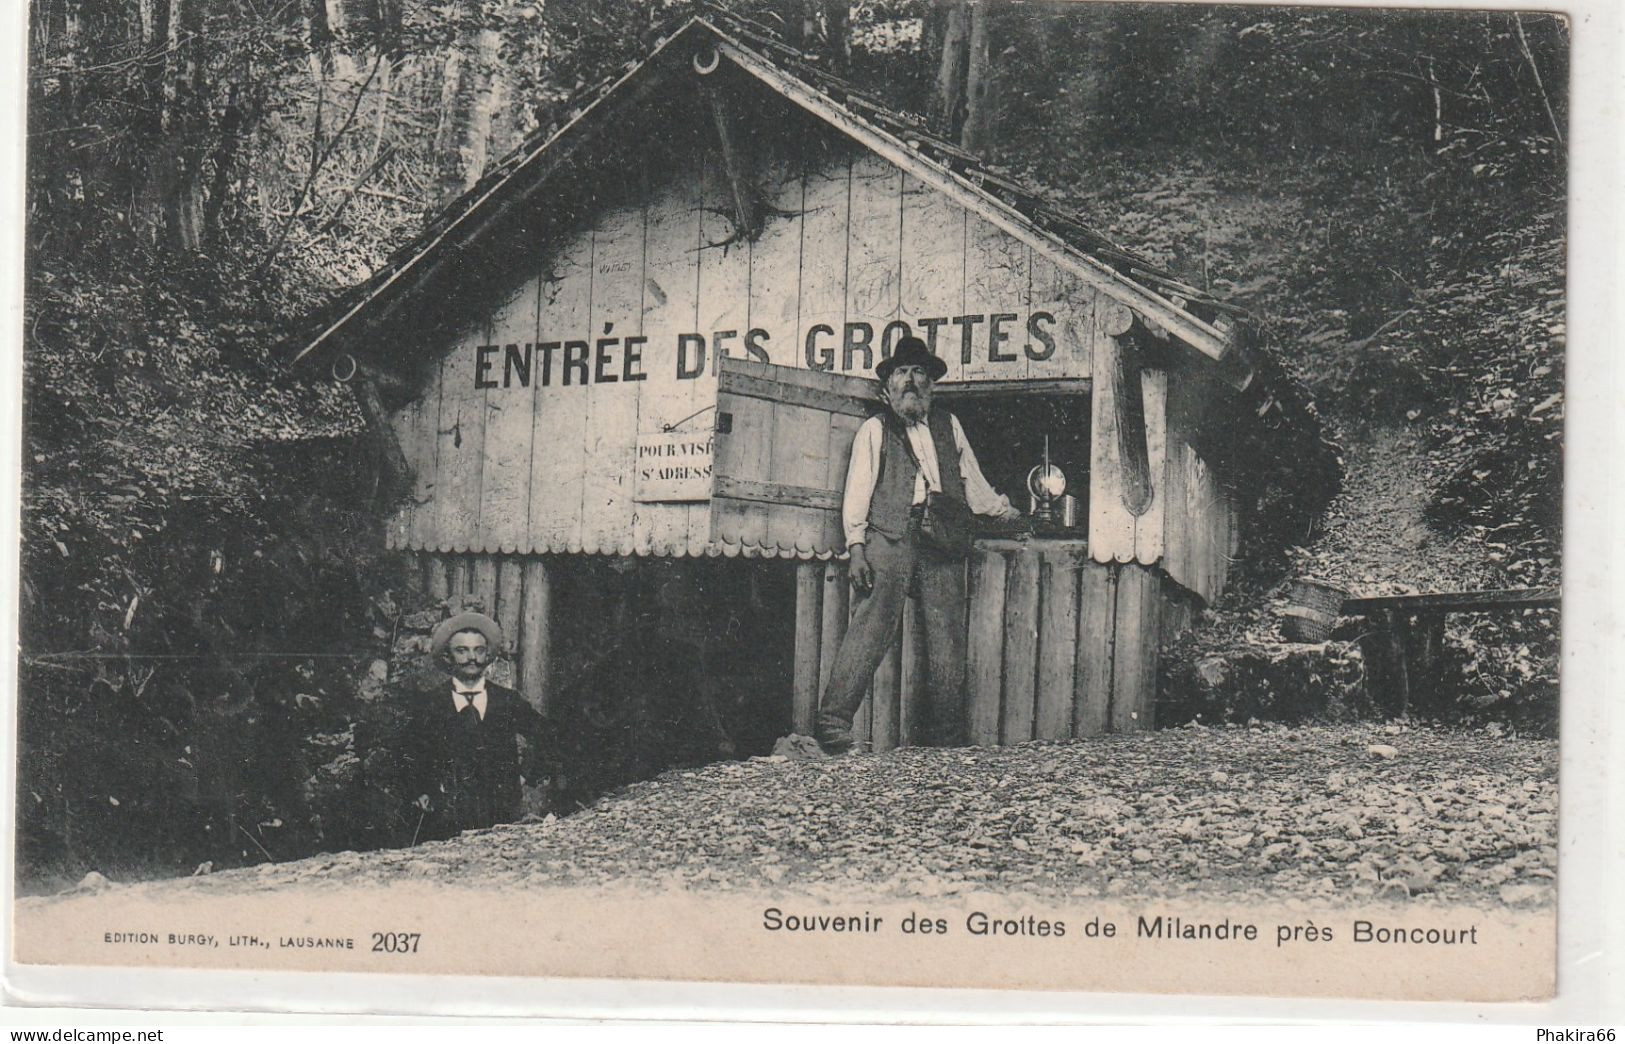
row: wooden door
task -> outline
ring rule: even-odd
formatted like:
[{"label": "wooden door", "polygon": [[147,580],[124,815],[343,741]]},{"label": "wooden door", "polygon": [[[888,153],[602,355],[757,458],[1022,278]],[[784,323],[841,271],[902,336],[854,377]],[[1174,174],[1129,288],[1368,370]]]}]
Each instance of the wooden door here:
[{"label": "wooden door", "polygon": [[736,546],[754,553],[803,558],[836,556],[846,550],[840,510],[851,446],[858,426],[880,408],[873,380],[727,357],[720,360],[713,465],[710,539],[715,544]]}]

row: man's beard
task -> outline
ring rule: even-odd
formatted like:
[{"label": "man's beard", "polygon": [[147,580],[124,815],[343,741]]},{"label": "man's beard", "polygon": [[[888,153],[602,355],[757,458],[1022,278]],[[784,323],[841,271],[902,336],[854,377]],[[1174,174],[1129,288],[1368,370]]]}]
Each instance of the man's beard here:
[{"label": "man's beard", "polygon": [[929,411],[931,399],[930,391],[920,392],[916,389],[907,389],[895,397],[891,404],[895,412],[904,420],[911,423],[924,421]]}]

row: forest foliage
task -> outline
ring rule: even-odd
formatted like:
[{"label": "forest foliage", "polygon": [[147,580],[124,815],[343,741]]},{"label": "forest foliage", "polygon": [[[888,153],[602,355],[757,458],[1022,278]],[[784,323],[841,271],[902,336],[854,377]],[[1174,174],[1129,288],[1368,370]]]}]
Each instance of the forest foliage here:
[{"label": "forest foliage", "polygon": [[[378,539],[382,495],[355,403],[323,373],[285,367],[286,342],[320,306],[363,279],[521,139],[559,123],[576,97],[637,58],[691,6],[672,0],[308,0],[287,4],[194,0],[30,0],[21,607],[19,844],[31,873],[148,872],[297,856],[347,836],[311,809],[311,775],[354,722],[357,677],[390,640],[392,598],[407,582]],[[901,109],[920,113],[1129,246],[1268,319],[1271,344],[1308,384],[1347,445],[1376,425],[1408,426],[1428,449],[1429,523],[1479,533],[1499,556],[1485,581],[1554,583],[1560,539],[1567,25],[1551,15],[1266,8],[780,0],[732,4]],[[958,77],[960,98],[945,104],[940,84]],[[964,56],[943,59],[957,30]]]}]

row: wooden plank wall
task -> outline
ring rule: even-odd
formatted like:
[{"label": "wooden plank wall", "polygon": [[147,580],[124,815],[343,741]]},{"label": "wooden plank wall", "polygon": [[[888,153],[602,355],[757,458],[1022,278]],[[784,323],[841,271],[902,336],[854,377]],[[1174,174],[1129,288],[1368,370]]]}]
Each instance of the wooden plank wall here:
[{"label": "wooden plank wall", "polygon": [[1175,372],[1167,382],[1167,430],[1164,468],[1163,567],[1171,578],[1211,604],[1223,593],[1238,540],[1237,505],[1222,479],[1197,451],[1204,403],[1217,392],[1193,373],[1183,369]]},{"label": "wooden plank wall", "polygon": [[[772,206],[759,239],[734,238],[731,191],[716,150],[701,138],[645,159],[639,200],[606,199],[582,226],[541,248],[533,272],[515,272],[512,292],[491,315],[470,316],[466,330],[432,367],[421,395],[391,418],[419,480],[412,501],[391,522],[387,537],[393,547],[446,552],[716,554],[710,543],[710,503],[635,503],[631,464],[637,435],[673,426],[703,432],[714,425],[716,359],[722,354],[867,377],[904,332],[926,336],[950,364],[949,379],[970,381],[1089,376],[1097,355],[1091,339],[1094,292],[1050,260],[875,156],[848,145],[792,140],[787,131],[756,127],[749,161]],[[812,431],[763,432],[772,464],[843,473],[851,441],[846,432]],[[736,505],[742,535],[761,535],[770,554],[808,554],[808,548],[774,543],[763,507]],[[628,364],[628,338],[638,339],[639,366]]]},{"label": "wooden plank wall", "polygon": [[[1159,570],[1130,563],[1095,563],[1078,543],[1049,545],[981,547],[969,560],[966,707],[968,738],[973,745],[998,745],[1147,730],[1154,726],[1157,654],[1167,625],[1184,628],[1192,611],[1187,596]],[[805,563],[798,567],[794,721],[797,731],[809,732],[832,658],[845,627],[851,603],[841,600],[848,589],[844,563]],[[859,744],[876,751],[923,742],[918,723],[925,697],[924,644],[912,598],[893,648],[877,672],[870,696],[853,724]]]},{"label": "wooden plank wall", "polygon": [[489,673],[493,681],[519,690],[532,705],[544,711],[554,688],[553,631],[553,594],[558,568],[558,560],[545,556],[423,553],[416,556],[427,594],[448,604],[452,612],[468,610],[483,612],[497,620],[503,631],[504,643]]},{"label": "wooden plank wall", "polygon": [[[1189,623],[1190,597],[1156,570],[1132,564],[1096,564],[1077,546],[1010,546],[979,550],[968,563],[967,722],[972,744],[997,745],[1150,729],[1154,723],[1157,649],[1162,639]],[[563,561],[553,556],[498,556],[462,553],[418,555],[426,590],[456,610],[471,609],[493,615],[505,630],[502,656],[492,668],[493,681],[519,689],[532,704],[544,710],[566,668],[554,654],[561,625],[555,611]],[[811,734],[819,698],[856,604],[843,562],[808,562],[796,565],[795,604],[796,634],[790,703],[793,728]],[[912,600],[853,726],[864,748],[879,751],[920,743],[925,678],[924,641],[919,615]],[[607,605],[572,609],[576,615],[600,615]]]}]

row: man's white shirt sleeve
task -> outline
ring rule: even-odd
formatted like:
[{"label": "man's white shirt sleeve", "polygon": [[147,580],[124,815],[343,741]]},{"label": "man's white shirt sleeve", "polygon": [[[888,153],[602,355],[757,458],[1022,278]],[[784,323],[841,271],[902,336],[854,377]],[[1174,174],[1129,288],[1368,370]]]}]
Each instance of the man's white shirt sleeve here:
[{"label": "man's white shirt sleeve", "polygon": [[868,515],[878,473],[882,438],[882,421],[878,415],[863,422],[854,438],[842,503],[842,521],[848,547],[865,542],[868,526]]}]

